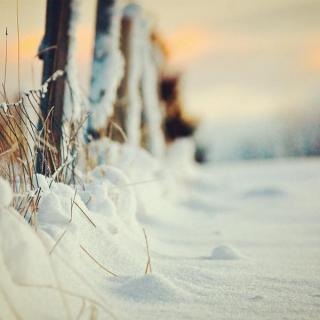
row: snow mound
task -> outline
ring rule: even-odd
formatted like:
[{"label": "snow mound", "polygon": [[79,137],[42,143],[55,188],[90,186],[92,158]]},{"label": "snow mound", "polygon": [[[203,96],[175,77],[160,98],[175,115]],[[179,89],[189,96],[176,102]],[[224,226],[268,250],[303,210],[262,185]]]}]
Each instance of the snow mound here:
[{"label": "snow mound", "polygon": [[194,156],[195,152],[195,145],[194,141],[190,138],[180,138],[176,140],[168,147],[165,160],[167,165],[168,165],[178,178],[182,178],[183,180],[186,176],[193,176],[195,168]]},{"label": "snow mound", "polygon": [[260,301],[264,299],[264,297],[260,295],[256,295],[250,298],[249,299],[249,300],[254,301]]},{"label": "snow mound", "polygon": [[9,182],[0,177],[0,206],[4,207],[8,207],[10,204],[12,200],[13,196],[12,190],[10,185]]},{"label": "snow mound", "polygon": [[[91,173],[91,175],[99,186],[107,186],[106,194],[112,199],[115,207],[119,216],[127,223],[131,224],[137,222],[135,217],[137,208],[136,197],[133,190],[131,186],[131,182],[127,176],[118,168],[106,165],[100,165],[94,169]],[[104,198],[103,202],[100,205],[100,209],[96,206],[95,211],[104,210],[106,206],[102,205],[108,199]],[[99,199],[98,195],[96,195],[96,199]],[[111,206],[108,203],[107,207]]]},{"label": "snow mound", "polygon": [[83,202],[88,203],[87,206],[91,211],[97,213],[101,213],[109,219],[116,215],[116,208],[114,204],[110,198],[108,194],[108,187],[106,183],[95,183],[95,182],[86,186],[86,191],[80,191],[79,193]]},{"label": "snow mound", "polygon": [[242,256],[235,248],[225,245],[221,245],[214,248],[209,259],[214,260],[235,260],[240,259],[243,257]]},{"label": "snow mound", "polygon": [[37,186],[39,187],[37,188],[41,188],[42,192],[48,192],[50,188],[49,186],[52,182],[52,179],[43,175],[39,174],[35,174],[33,177],[33,184]]},{"label": "snow mound", "polygon": [[174,286],[169,280],[162,276],[158,274],[149,274],[136,278],[126,278],[124,282],[116,289],[116,293],[123,297],[136,302],[169,302],[174,300],[181,299],[181,295],[183,294],[180,289]]},{"label": "snow mound", "polygon": [[265,198],[282,197],[286,195],[286,192],[280,189],[281,188],[271,187],[264,187],[260,188],[256,188],[248,191],[244,193],[244,198]]},{"label": "snow mound", "polygon": [[45,248],[42,244],[34,231],[13,209],[2,209],[0,213],[0,259],[4,261],[4,266],[10,274],[12,280],[17,283],[46,283],[46,281],[52,280],[50,273],[51,267],[47,257],[47,253]]}]

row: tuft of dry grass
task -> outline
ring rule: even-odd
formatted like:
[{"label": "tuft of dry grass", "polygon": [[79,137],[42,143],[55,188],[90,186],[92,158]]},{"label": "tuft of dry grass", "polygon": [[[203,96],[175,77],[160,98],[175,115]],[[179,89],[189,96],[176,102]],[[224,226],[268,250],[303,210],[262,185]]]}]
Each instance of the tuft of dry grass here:
[{"label": "tuft of dry grass", "polygon": [[51,123],[54,107],[51,108],[46,119],[43,118],[40,107],[42,99],[47,93],[47,89],[48,85],[64,74],[60,71],[52,75],[43,85],[40,90],[31,90],[22,94],[20,99],[12,104],[7,101],[5,90],[5,78],[2,84],[3,91],[2,94],[6,102],[0,104],[0,176],[4,177],[10,183],[15,195],[12,205],[35,229],[37,222],[36,215],[41,195],[41,189],[38,180],[37,173],[41,173],[50,178],[51,182],[56,181],[63,182],[67,184],[76,184],[77,177],[75,171],[79,145],[79,137],[86,118],[64,124],[66,132],[62,144],[63,155],[61,164],[58,166],[57,149],[49,143]]},{"label": "tuft of dry grass", "polygon": [[108,269],[103,265],[90,253],[89,253],[87,249],[85,249],[81,244],[80,247],[94,262],[102,269],[109,274],[114,275],[112,276],[118,277],[118,275]]},{"label": "tuft of dry grass", "polygon": [[144,234],[146,244],[147,256],[148,257],[145,270],[145,275],[149,273],[152,273],[151,259],[150,256],[148,240],[146,232],[144,228],[142,229]]}]

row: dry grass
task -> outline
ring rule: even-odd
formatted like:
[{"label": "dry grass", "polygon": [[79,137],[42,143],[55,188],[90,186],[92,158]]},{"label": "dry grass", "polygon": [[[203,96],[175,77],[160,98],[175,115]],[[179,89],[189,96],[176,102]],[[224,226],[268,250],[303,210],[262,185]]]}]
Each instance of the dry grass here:
[{"label": "dry grass", "polygon": [[36,214],[41,195],[41,191],[38,179],[37,173],[41,173],[50,178],[51,182],[56,181],[63,182],[69,184],[76,184],[78,178],[75,173],[75,167],[77,159],[77,154],[79,146],[78,138],[80,134],[86,118],[72,122],[67,123],[63,125],[64,132],[64,138],[62,142],[62,161],[58,167],[58,157],[56,148],[49,143],[51,134],[50,128],[54,107],[51,108],[46,119],[43,118],[40,107],[42,99],[47,93],[47,89],[48,85],[64,74],[60,72],[50,77],[39,90],[31,90],[22,94],[20,99],[14,103],[8,103],[5,91],[5,81],[2,85],[3,89],[2,95],[6,98],[6,102],[0,104],[0,176],[4,177],[10,183],[15,195],[12,205],[27,221],[36,228]]},{"label": "dry grass", "polygon": [[112,276],[118,277],[118,275],[108,269],[103,265],[90,253],[89,253],[87,249],[85,249],[81,244],[80,247],[94,262],[103,270],[109,274],[114,275]]},{"label": "dry grass", "polygon": [[[32,117],[32,112],[27,112],[26,101],[26,96],[23,96],[17,103],[5,103],[1,105],[0,114],[0,175],[9,181],[15,194],[13,205],[22,216],[26,217],[28,211],[30,214],[30,222],[35,225],[36,223],[33,218],[36,211],[39,200],[39,186],[34,174],[36,171],[36,156],[35,147],[38,143],[36,126]],[[35,102],[30,100],[29,106],[35,109]]]},{"label": "dry grass", "polygon": [[142,229],[144,234],[146,244],[147,256],[147,258],[148,256],[145,270],[145,274],[152,273],[151,259],[150,256],[148,240],[145,229],[144,228]]}]

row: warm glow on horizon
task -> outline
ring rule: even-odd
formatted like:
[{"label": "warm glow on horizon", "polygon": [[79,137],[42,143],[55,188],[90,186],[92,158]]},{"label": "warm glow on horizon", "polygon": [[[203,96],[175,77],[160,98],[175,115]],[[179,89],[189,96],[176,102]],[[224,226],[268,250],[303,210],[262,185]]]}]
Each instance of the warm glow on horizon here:
[{"label": "warm glow on horizon", "polygon": [[320,45],[319,43],[318,47],[312,49],[307,55],[307,64],[311,71],[320,72]]},{"label": "warm glow on horizon", "polygon": [[[218,121],[222,117],[248,118],[253,115],[263,117],[268,113],[278,113],[288,106],[297,104],[295,94],[299,96],[299,104],[302,109],[308,107],[318,96],[320,65],[319,20],[316,14],[318,6],[316,2],[312,4],[304,0],[245,0],[238,2],[205,0],[184,2],[169,0],[157,1],[139,0],[155,25],[168,48],[170,68],[183,74],[184,80],[182,88],[185,103],[191,113],[199,117],[210,117]],[[20,50],[21,86],[24,90],[40,86],[42,62],[35,58],[44,30],[46,0],[20,0]],[[7,92],[14,97],[17,92],[17,52],[16,1],[2,0],[0,6],[0,78],[3,82],[5,59],[5,43],[4,30],[8,27],[7,79],[6,84]],[[79,78],[82,87],[86,92],[90,82],[91,62],[93,43],[95,12],[95,1],[80,1],[80,10],[76,54]]]},{"label": "warm glow on horizon", "polygon": [[213,37],[203,30],[199,28],[192,26],[187,26],[172,32],[164,38],[167,48],[169,56],[169,63],[174,66],[177,67],[177,66],[182,67],[193,60],[199,58],[208,51],[208,49],[212,47],[213,41]]},{"label": "warm glow on horizon", "polygon": [[[20,55],[21,75],[22,73],[21,82],[22,86],[25,90],[33,87],[37,87],[40,85],[41,69],[42,65],[41,60],[38,59],[37,54],[43,35],[43,31],[36,31],[25,33],[22,30],[20,38]],[[3,62],[1,69],[4,73],[5,63],[7,70],[7,80],[6,87],[9,98],[15,97],[17,85],[17,70],[18,52],[17,35],[13,36],[9,35],[7,45],[7,61],[5,61],[6,50],[5,49],[5,44],[0,46],[0,56]],[[83,66],[81,72],[85,71],[86,75],[85,80],[88,76],[90,65],[90,61],[92,50],[92,36],[93,31],[87,26],[80,26],[77,31],[77,38],[80,40],[77,42],[76,53],[75,51],[77,62]]]}]

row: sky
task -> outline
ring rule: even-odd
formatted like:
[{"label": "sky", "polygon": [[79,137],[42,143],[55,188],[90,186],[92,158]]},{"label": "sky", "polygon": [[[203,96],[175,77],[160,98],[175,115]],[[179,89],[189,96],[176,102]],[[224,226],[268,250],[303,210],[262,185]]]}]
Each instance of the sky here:
[{"label": "sky", "polygon": [[[170,56],[169,64],[172,69],[183,74],[182,92],[185,106],[189,113],[199,118],[220,121],[238,120],[272,117],[296,112],[317,104],[320,98],[320,0],[243,0],[239,1],[191,0],[140,0],[150,20],[154,23],[169,47]],[[19,0],[19,11],[22,88],[37,87],[40,78],[41,64],[34,57],[43,31],[46,0]],[[8,27],[7,89],[13,94],[17,86],[17,46],[16,1],[8,0],[0,0],[0,55],[2,64],[0,67],[2,79],[4,74],[5,36],[5,28]],[[94,1],[83,0],[80,13],[78,59],[81,65],[80,76],[85,91],[89,81],[88,76],[90,72],[90,57],[92,50],[92,38],[94,30]]]}]

